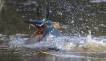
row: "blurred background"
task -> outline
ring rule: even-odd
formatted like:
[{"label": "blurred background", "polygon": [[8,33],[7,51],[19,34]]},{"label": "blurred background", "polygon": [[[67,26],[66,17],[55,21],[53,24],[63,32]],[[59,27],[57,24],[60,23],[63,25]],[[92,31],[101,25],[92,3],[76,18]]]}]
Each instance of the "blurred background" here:
[{"label": "blurred background", "polygon": [[34,26],[33,28],[32,26],[30,30],[29,28],[29,25],[23,22],[25,20],[31,20],[29,19],[38,20],[42,20],[42,19],[47,17],[48,20],[59,22],[64,24],[68,25],[68,27],[66,31],[65,29],[63,33],[66,35],[86,35],[88,34],[88,30],[90,30],[92,31],[92,35],[98,36],[102,35],[106,35],[106,5],[105,0],[101,1],[103,0],[42,0],[44,1],[40,0],[1,0],[2,2],[1,7],[2,5],[2,9],[0,15],[0,33],[5,34],[14,34],[19,33],[32,34],[35,30]]}]

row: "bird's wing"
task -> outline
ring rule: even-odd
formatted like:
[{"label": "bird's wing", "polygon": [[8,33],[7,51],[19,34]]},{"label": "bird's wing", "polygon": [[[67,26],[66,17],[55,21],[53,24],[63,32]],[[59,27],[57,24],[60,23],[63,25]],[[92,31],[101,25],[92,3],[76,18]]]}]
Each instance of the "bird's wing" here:
[{"label": "bird's wing", "polygon": [[47,38],[50,39],[48,38],[53,38],[59,36],[60,35],[60,31],[57,29],[53,27],[49,29],[46,29],[43,35],[42,36],[41,40],[39,41],[45,40],[46,42]]},{"label": "bird's wing", "polygon": [[40,42],[41,39],[44,32],[46,28],[46,26],[44,24],[41,28],[36,30],[31,36],[28,40],[26,40],[25,44],[34,44],[38,42]]},{"label": "bird's wing", "polygon": [[41,28],[37,29],[31,36],[30,38],[33,38],[39,35],[42,35],[44,32],[46,28],[46,27],[45,23],[42,27],[41,25]]},{"label": "bird's wing", "polygon": [[49,36],[51,36],[51,35],[55,37],[59,36],[60,35],[60,31],[57,29],[53,27],[53,29],[49,32]]}]

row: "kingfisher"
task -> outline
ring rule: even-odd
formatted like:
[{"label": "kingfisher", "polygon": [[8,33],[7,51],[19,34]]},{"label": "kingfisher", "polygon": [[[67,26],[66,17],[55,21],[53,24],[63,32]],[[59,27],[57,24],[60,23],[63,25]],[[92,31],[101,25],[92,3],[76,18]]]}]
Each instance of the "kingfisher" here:
[{"label": "kingfisher", "polygon": [[28,43],[33,40],[34,42],[31,43],[35,43],[35,41],[38,42],[43,41],[45,39],[46,41],[46,38],[54,38],[60,35],[60,34],[62,30],[62,29],[66,28],[66,25],[63,24],[58,22],[54,22],[49,20],[46,21],[46,19],[41,19],[43,20],[31,20],[23,21],[30,24],[37,28],[37,29],[30,37],[27,41],[27,43]]}]

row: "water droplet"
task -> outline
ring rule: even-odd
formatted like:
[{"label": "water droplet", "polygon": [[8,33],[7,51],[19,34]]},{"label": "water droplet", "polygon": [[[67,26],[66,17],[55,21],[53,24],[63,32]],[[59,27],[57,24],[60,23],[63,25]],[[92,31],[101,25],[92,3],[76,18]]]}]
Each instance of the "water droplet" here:
[{"label": "water droplet", "polygon": [[30,26],[29,24],[29,28],[30,30]]},{"label": "water droplet", "polygon": [[106,25],[102,24],[99,25],[102,27],[106,27]]}]

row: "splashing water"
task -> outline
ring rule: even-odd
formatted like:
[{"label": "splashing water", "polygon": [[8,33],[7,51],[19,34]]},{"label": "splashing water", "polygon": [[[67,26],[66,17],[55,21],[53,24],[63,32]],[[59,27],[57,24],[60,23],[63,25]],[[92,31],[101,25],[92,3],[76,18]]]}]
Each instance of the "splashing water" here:
[{"label": "splashing water", "polygon": [[102,2],[106,2],[106,0],[92,0],[89,2],[95,2],[93,3]]},{"label": "splashing water", "polygon": [[[93,38],[92,39],[91,30],[88,30],[89,34],[88,36],[87,34],[86,41],[84,43],[80,44],[77,46],[76,45],[76,50],[74,47],[73,51],[84,52],[102,52],[106,50],[106,46],[104,42],[101,38],[95,38],[97,37]],[[100,39],[101,39],[101,40],[100,41]]]},{"label": "splashing water", "polygon": [[28,48],[32,49],[36,51],[37,49],[37,51],[40,50],[38,51],[43,50],[47,50],[49,48],[55,48],[60,50],[63,51],[78,52],[105,52],[106,48],[106,37],[104,36],[98,37],[94,37],[92,38],[91,32],[89,29],[88,33],[89,31],[89,35],[86,36],[88,37],[80,36],[62,36],[55,38],[50,38],[52,39],[48,38],[47,37],[47,41],[42,41],[34,44],[30,44],[26,45],[24,44],[25,42],[25,40],[29,39],[27,38],[20,38],[12,37],[11,35],[10,40],[12,40],[8,43],[12,46],[18,46],[26,48]]}]

